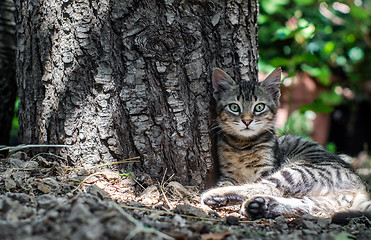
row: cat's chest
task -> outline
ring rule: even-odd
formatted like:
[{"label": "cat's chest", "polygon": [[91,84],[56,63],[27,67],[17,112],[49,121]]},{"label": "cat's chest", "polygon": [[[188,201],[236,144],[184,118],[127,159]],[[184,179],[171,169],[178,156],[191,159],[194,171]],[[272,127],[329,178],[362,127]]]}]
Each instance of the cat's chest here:
[{"label": "cat's chest", "polygon": [[260,149],[251,149],[247,151],[241,151],[234,149],[227,145],[221,143],[218,150],[219,154],[220,169],[222,174],[224,176],[232,179],[238,183],[254,182],[267,172],[271,172],[273,167],[272,166],[273,159],[271,150],[267,149],[264,150]]}]

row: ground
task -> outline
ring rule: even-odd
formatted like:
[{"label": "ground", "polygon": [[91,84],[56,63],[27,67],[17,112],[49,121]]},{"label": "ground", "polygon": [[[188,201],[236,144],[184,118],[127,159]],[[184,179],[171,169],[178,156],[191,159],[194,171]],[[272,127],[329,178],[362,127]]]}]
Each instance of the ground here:
[{"label": "ground", "polygon": [[0,160],[0,239],[25,239],[29,240],[58,239],[166,239],[231,239],[334,239],[338,240],[353,239],[371,239],[370,220],[363,217],[354,219],[347,224],[340,225],[332,223],[332,219],[326,219],[305,215],[299,218],[289,218],[279,217],[275,219],[264,219],[252,221],[243,217],[238,214],[238,206],[216,211],[200,205],[199,200],[200,193],[197,187],[187,187],[169,179],[164,179],[160,182],[151,181],[145,174],[138,177],[131,173],[122,174],[115,170],[115,165],[107,166],[99,166],[89,169],[71,168],[67,167],[63,159],[53,154],[39,154],[31,158],[22,152],[18,152],[8,157]]}]

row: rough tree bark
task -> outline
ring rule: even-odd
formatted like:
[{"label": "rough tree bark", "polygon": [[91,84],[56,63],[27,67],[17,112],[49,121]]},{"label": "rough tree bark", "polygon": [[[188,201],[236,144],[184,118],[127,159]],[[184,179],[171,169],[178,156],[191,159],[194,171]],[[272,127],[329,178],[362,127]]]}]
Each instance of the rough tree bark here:
[{"label": "rough tree bark", "polygon": [[238,79],[243,78],[257,80],[257,1],[195,1],[165,0],[161,1],[57,0],[16,0],[18,32],[17,75],[20,96],[20,138],[23,143],[68,144],[73,147],[60,150],[60,154],[67,156],[77,165],[86,166],[104,162],[110,162],[133,156],[141,156],[141,163],[122,165],[125,170],[141,170],[156,178],[161,178],[166,170],[167,177],[174,173],[174,179],[186,184],[207,184],[214,165],[210,154],[211,142],[209,134],[211,97],[211,75],[213,67],[220,66]]},{"label": "rough tree bark", "polygon": [[14,17],[15,9],[14,4],[12,0],[2,0],[0,3],[0,145],[6,145],[9,143],[9,139],[12,121],[13,118],[14,104],[16,97],[16,79],[15,74],[16,70],[15,63],[15,57],[16,53],[15,50],[16,45],[15,36],[15,15]]}]

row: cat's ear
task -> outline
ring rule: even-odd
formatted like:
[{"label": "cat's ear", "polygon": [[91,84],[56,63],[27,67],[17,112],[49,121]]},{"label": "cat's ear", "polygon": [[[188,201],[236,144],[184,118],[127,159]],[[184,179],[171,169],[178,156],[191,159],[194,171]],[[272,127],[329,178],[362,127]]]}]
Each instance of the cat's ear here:
[{"label": "cat's ear", "polygon": [[281,75],[281,69],[280,67],[276,69],[262,82],[262,85],[268,92],[272,94],[273,97],[278,99],[280,95],[280,91]]},{"label": "cat's ear", "polygon": [[214,93],[217,94],[227,90],[231,88],[231,86],[235,85],[235,83],[233,79],[226,73],[222,70],[218,68],[215,68],[212,75],[212,82],[214,90]]}]

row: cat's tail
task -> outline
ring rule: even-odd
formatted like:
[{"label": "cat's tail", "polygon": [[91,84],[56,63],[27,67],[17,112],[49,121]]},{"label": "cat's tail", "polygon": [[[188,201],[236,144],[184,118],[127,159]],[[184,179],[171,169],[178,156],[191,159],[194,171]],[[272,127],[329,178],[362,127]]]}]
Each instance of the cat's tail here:
[{"label": "cat's tail", "polygon": [[371,211],[362,212],[360,211],[347,211],[349,212],[344,212],[336,213],[332,218],[332,223],[338,224],[341,225],[346,225],[350,223],[352,221],[360,221],[369,224],[371,223]]},{"label": "cat's tail", "polygon": [[348,224],[353,220],[361,221],[371,225],[371,201],[366,201],[364,202],[363,202],[357,206],[357,210],[353,210],[345,212],[341,212],[337,213],[332,216],[332,223],[343,225],[347,225]]}]

